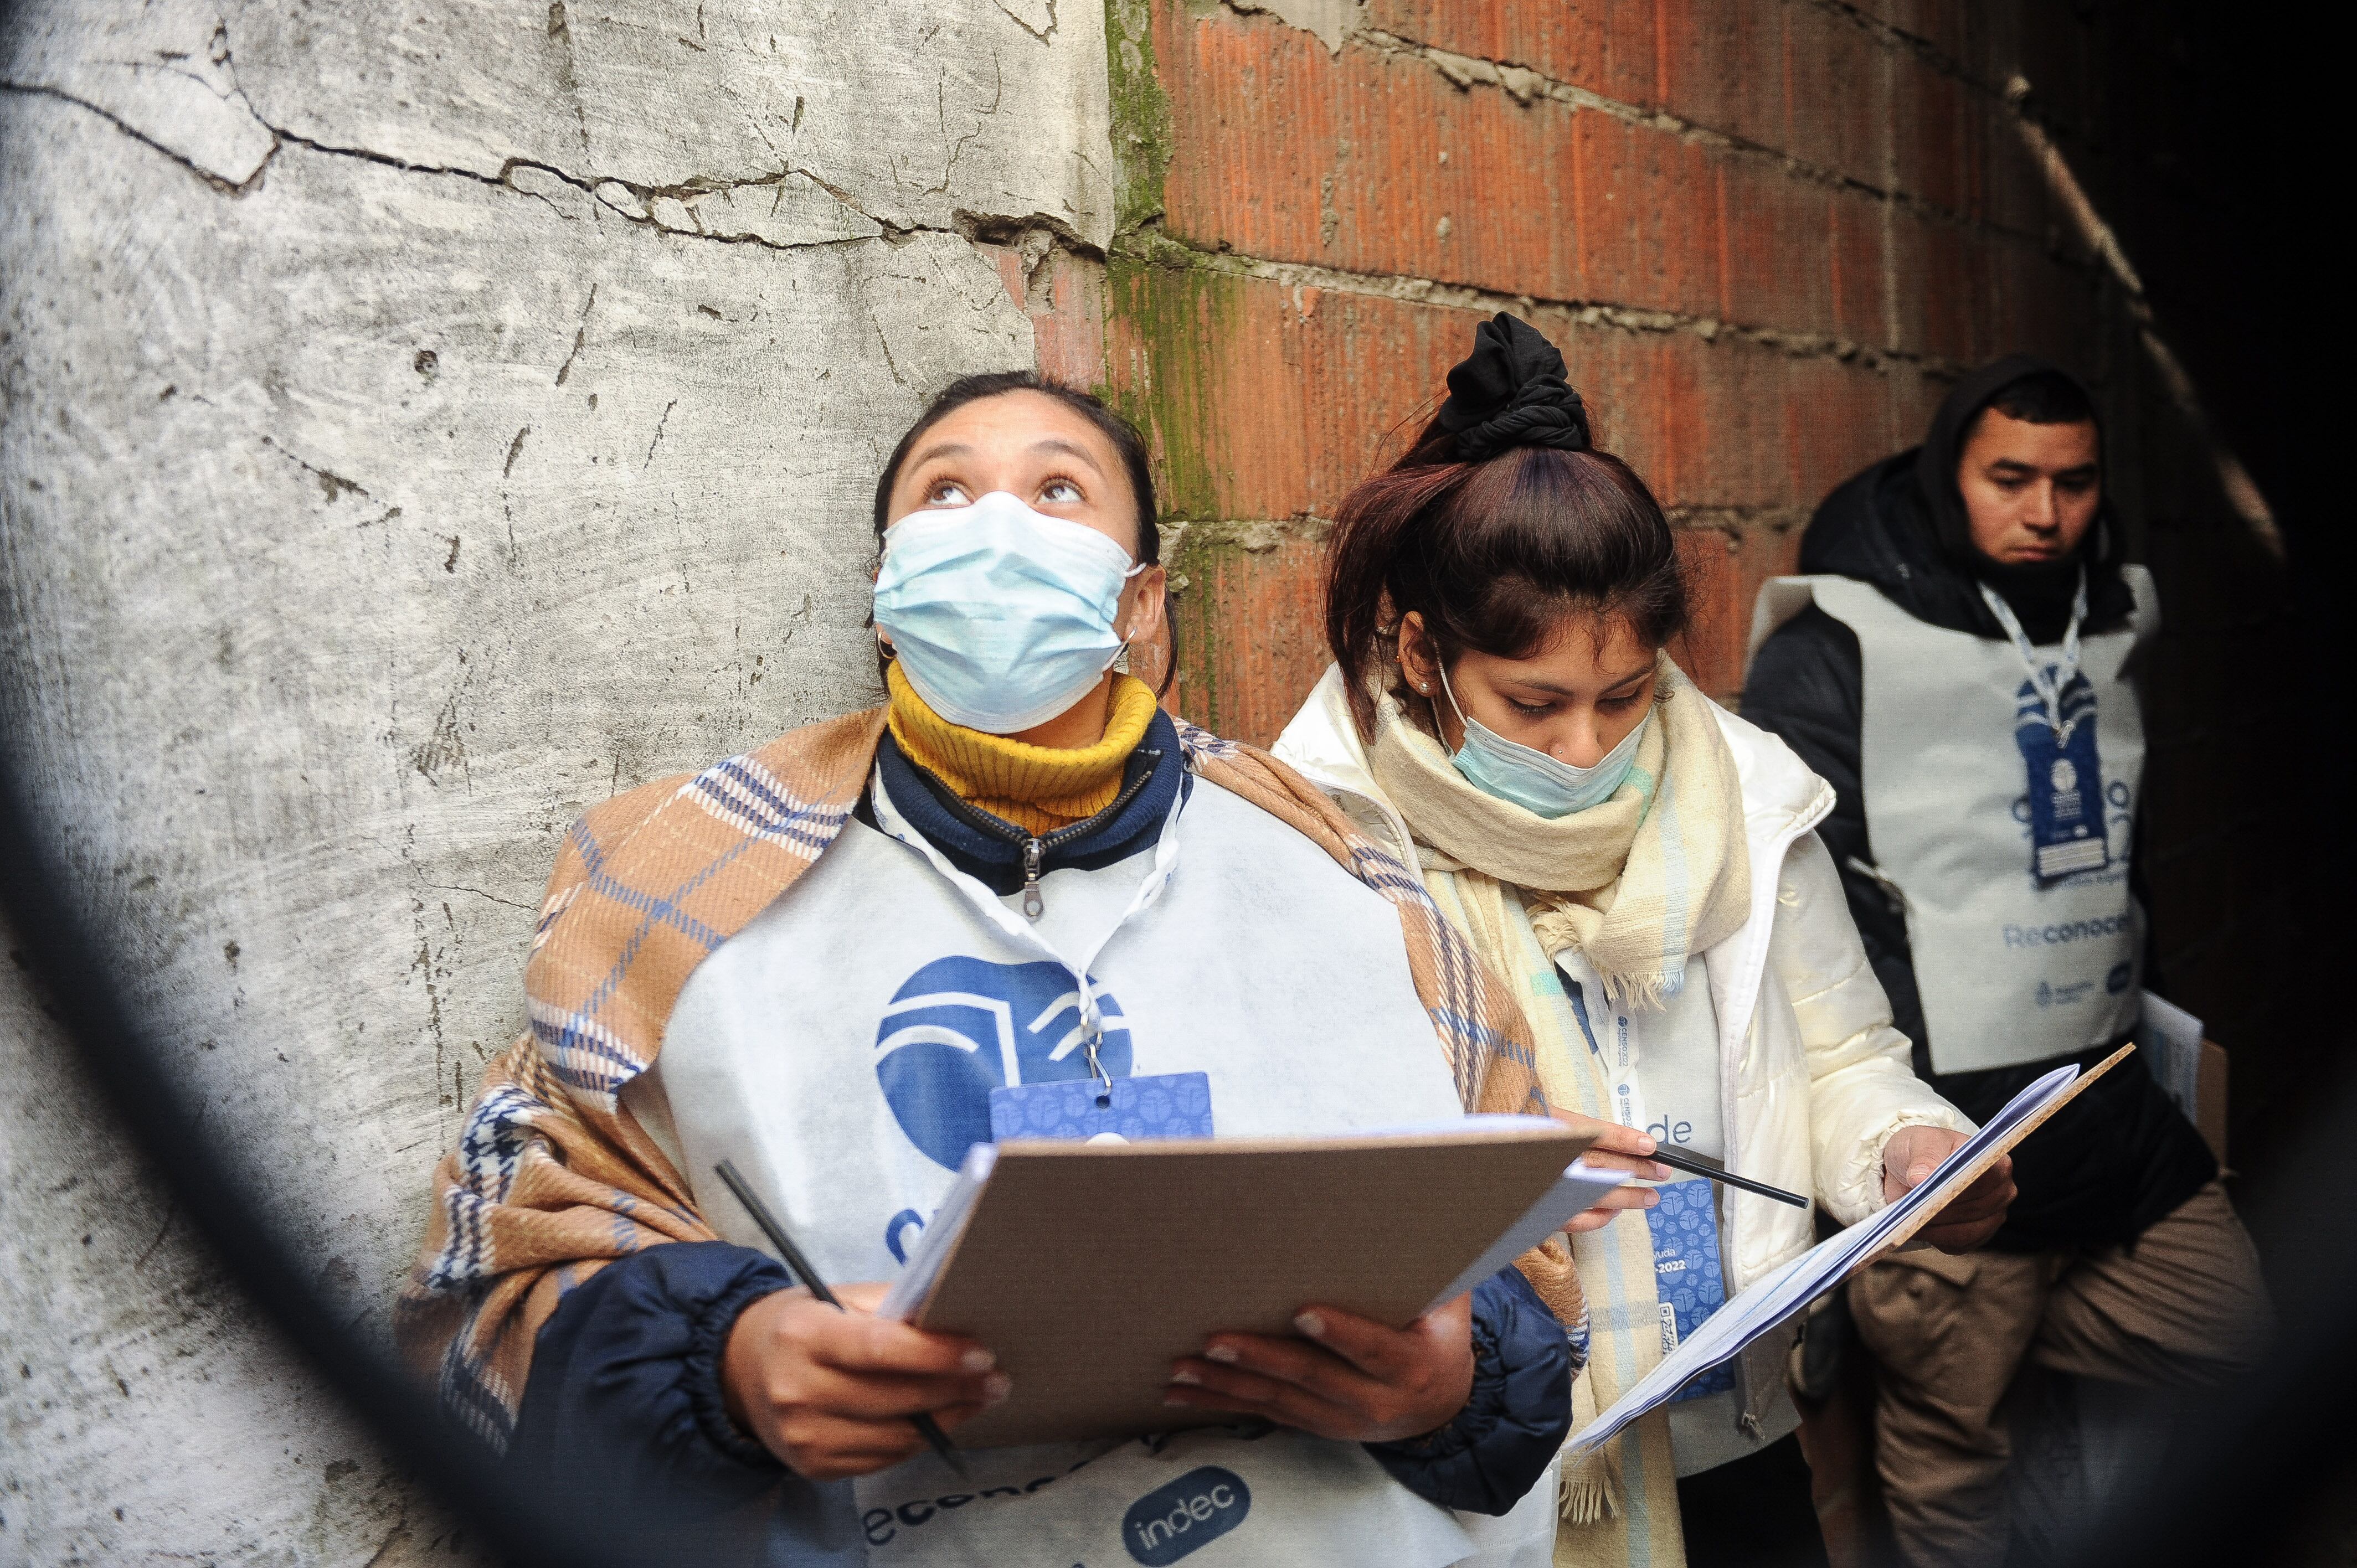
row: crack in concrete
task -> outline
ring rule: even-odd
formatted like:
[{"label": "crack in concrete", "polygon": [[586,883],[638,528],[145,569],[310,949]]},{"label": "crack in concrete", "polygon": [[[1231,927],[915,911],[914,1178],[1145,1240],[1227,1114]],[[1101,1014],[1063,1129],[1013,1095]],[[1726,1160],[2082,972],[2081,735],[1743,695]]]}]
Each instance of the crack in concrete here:
[{"label": "crack in concrete", "polygon": [[546,28],[548,38],[561,50],[556,64],[557,81],[572,105],[585,159],[592,156],[586,111],[577,84],[576,61],[570,32],[568,16],[563,0],[552,0],[548,8]]},{"label": "crack in concrete", "polygon": [[[0,91],[48,97],[89,112],[125,134],[184,167],[215,189],[231,196],[243,196],[259,183],[279,150],[276,140],[253,173],[242,181],[231,182],[199,164],[186,155],[138,129],[102,106],[67,91],[48,85],[0,80]],[[256,122],[275,137],[277,134],[256,115]]]},{"label": "crack in concrete", "polygon": [[1046,0],[1049,21],[1044,31],[1033,27],[1004,4],[1004,0],[994,0],[994,5],[1023,31],[1046,46],[1052,47],[1049,41],[1059,26],[1057,7],[1060,0]]},{"label": "crack in concrete", "polygon": [[1049,245],[1086,259],[1103,261],[1106,252],[1075,231],[1071,224],[1053,215],[1036,211],[1021,218],[979,213],[963,208],[952,209],[953,231],[973,243],[1022,249],[1034,236],[1044,236]]},{"label": "crack in concrete", "polygon": [[[360,146],[342,145],[269,124],[246,101],[246,110],[273,143],[252,175],[242,181],[231,182],[97,103],[68,91],[45,84],[0,81],[0,91],[48,97],[87,112],[183,167],[222,193],[238,197],[255,188],[287,145],[328,156],[349,157],[408,173],[463,178],[556,206],[548,197],[516,184],[518,173],[535,172],[576,189],[628,222],[687,238],[789,252],[864,242],[878,237],[894,243],[916,233],[954,233],[958,227],[896,221],[866,211],[845,188],[782,160],[779,170],[748,179],[694,178],[672,184],[648,184],[610,177],[585,177],[537,158],[505,157],[496,176],[457,166],[428,164]],[[718,233],[706,229],[690,203],[705,196],[779,187],[798,177],[807,180],[856,217],[877,227],[881,235],[846,235],[805,241],[780,241],[752,233]],[[695,226],[685,229],[659,220],[652,205],[662,199],[680,202]],[[942,195],[964,146],[982,134],[979,128],[955,142],[940,184],[923,194]],[[995,99],[983,114],[996,114],[1004,99],[1003,70],[994,53]],[[639,209],[619,205],[602,192],[607,186],[629,192]],[[224,27],[218,27],[218,59],[234,70]],[[564,27],[561,2],[551,5],[552,38]],[[946,135],[945,73],[937,111]]]},{"label": "crack in concrete", "polygon": [[651,465],[652,456],[663,435],[671,412],[676,407],[679,400],[675,398],[669,402],[659,419],[658,425],[651,440],[645,458],[642,462],[642,471]]},{"label": "crack in concrete", "polygon": [[356,482],[305,460],[276,442],[271,435],[264,435],[259,437],[262,445],[270,448],[313,476],[319,484],[326,500],[330,506],[347,493],[373,499],[371,493]]},{"label": "crack in concrete", "polygon": [[[651,210],[656,200],[669,199],[680,202],[693,220],[695,215],[688,201],[709,195],[774,187],[800,175],[850,209],[888,232],[954,232],[953,229],[924,225],[893,226],[861,210],[839,189],[802,169],[788,168],[744,180],[696,179],[667,185],[642,184],[612,177],[587,178],[541,160],[519,156],[506,157],[496,177],[464,167],[420,163],[364,148],[338,145],[274,127],[268,127],[284,143],[327,156],[350,157],[411,173],[459,177],[546,202],[547,198],[516,186],[514,177],[523,170],[541,174],[579,191],[623,220],[663,233],[723,244],[751,244],[776,251],[791,252],[865,242],[872,236],[850,235],[807,241],[779,241],[753,233],[722,234],[699,227],[683,228],[660,220]],[[626,192],[639,204],[637,211],[618,203],[605,193],[608,187]]]},{"label": "crack in concrete", "polygon": [[[1003,64],[995,48],[991,54],[994,69],[994,99],[988,107],[977,111],[977,124],[974,130],[954,140],[939,183],[919,193],[924,197],[948,193],[955,167],[966,146],[984,134],[979,120],[996,116],[1003,102],[1004,95]],[[947,72],[945,69],[937,80],[937,123],[942,136],[947,137],[945,94]]]},{"label": "crack in concrete", "polygon": [[440,891],[451,891],[468,894],[527,913],[535,913],[533,906],[490,893],[482,889],[464,885],[442,885],[425,881],[421,878],[419,886]]},{"label": "crack in concrete", "polygon": [[[567,381],[574,364],[586,342],[586,323],[596,302],[597,285],[593,281],[587,301],[578,319],[576,338],[571,349],[556,374],[554,384],[561,388]],[[514,451],[511,451],[508,466],[511,468],[514,459]],[[518,443],[520,447],[522,435],[519,433]]]}]

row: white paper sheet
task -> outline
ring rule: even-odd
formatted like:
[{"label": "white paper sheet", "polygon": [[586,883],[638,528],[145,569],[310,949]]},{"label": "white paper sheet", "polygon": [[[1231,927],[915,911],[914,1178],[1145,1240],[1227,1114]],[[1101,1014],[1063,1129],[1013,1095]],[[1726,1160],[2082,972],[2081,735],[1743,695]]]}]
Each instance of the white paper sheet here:
[{"label": "white paper sheet", "polygon": [[2056,1069],[2023,1090],[1979,1131],[1949,1155],[1929,1179],[1891,1204],[1768,1273],[1725,1305],[1569,1443],[1571,1452],[1585,1452],[1608,1440],[1641,1416],[1667,1402],[1689,1380],[1732,1358],[1846,1277],[1917,1215],[1937,1208],[1956,1195],[1962,1176],[1977,1157],[2067,1090],[2081,1071],[2075,1065]]},{"label": "white paper sheet", "polygon": [[2203,1025],[2201,1020],[2148,990],[2142,993],[2138,1041],[2148,1052],[2147,1058],[2161,1085],[2189,1120],[2199,1123],[2199,1083]]},{"label": "white paper sheet", "polygon": [[1430,1311],[1470,1289],[1501,1270],[1598,1202],[1608,1192],[1629,1180],[1631,1173],[1590,1166],[1577,1161],[1566,1168],[1555,1185],[1438,1295],[1426,1310]]}]

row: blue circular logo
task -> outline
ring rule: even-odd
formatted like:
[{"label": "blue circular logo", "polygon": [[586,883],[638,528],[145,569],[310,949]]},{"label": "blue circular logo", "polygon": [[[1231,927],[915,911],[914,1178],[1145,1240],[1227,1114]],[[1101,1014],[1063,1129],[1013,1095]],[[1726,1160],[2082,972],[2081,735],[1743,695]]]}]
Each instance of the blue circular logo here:
[{"label": "blue circular logo", "polygon": [[[896,992],[878,1026],[874,1057],[879,1085],[903,1133],[934,1163],[954,1170],[972,1145],[992,1140],[989,1091],[1002,1086],[1086,1078],[1090,1073],[1082,1040],[1078,992],[1070,971],[1052,961],[1005,964],[963,956],[939,959],[920,968]],[[1100,990],[1096,997],[1105,1027],[1099,1057],[1109,1077],[1125,1079],[1131,1072],[1131,1035],[1116,1000]]]}]

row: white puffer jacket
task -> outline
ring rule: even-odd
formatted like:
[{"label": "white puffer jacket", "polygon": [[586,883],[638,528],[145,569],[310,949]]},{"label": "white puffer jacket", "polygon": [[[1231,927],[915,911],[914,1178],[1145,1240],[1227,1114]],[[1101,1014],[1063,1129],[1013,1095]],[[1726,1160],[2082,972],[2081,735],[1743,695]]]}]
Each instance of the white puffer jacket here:
[{"label": "white puffer jacket", "polygon": [[[1833,860],[1812,829],[1834,806],[1835,794],[1782,741],[1713,704],[1738,769],[1751,873],[1752,912],[1742,928],[1704,954],[1720,1034],[1727,1168],[1789,1190],[1810,1192],[1844,1225],[1883,1207],[1880,1165],[1884,1144],[1900,1127],[1922,1123],[1970,1133],[1975,1125],[1912,1073],[1910,1042],[1892,1026],[1891,1008],[1860,944]],[[1405,824],[1373,779],[1337,669],[1331,667],[1277,742],[1275,754],[1323,787],[1362,830],[1410,866],[1417,863]],[[1727,1284],[1732,1293],[1806,1249],[1814,1240],[1809,1214],[1772,1200],[1728,1191]]]}]

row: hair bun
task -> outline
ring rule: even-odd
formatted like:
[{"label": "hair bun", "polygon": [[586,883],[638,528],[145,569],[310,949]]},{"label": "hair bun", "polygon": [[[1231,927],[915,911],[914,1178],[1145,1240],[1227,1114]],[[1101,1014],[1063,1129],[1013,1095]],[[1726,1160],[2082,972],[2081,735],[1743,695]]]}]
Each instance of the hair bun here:
[{"label": "hair bun", "polygon": [[1473,351],[1448,373],[1450,393],[1436,417],[1440,427],[1453,435],[1458,460],[1477,463],[1515,446],[1542,446],[1568,451],[1587,450],[1590,445],[1587,419],[1580,395],[1568,385],[1566,366],[1561,352],[1532,326],[1507,312],[1478,326]]}]

